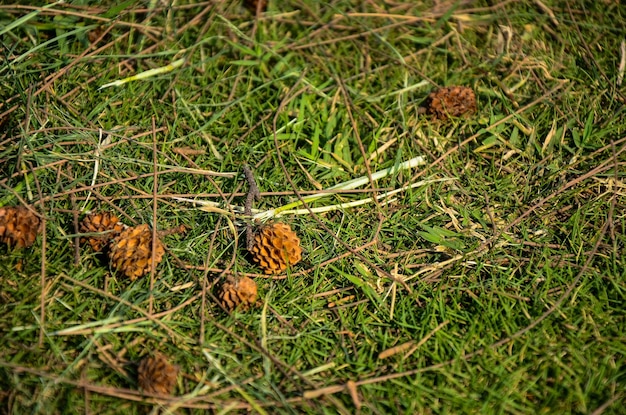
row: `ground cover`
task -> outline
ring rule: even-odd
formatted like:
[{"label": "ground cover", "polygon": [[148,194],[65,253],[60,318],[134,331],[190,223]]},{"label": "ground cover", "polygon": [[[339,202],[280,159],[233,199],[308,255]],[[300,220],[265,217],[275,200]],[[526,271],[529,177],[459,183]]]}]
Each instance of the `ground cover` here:
[{"label": "ground cover", "polygon": [[[32,246],[18,249],[0,245],[0,403],[5,413],[449,413],[621,413],[626,395],[625,226],[625,128],[626,8],[618,2],[449,2],[299,1],[252,9],[237,2],[79,2],[0,5],[0,207],[29,206],[43,226]],[[163,260],[133,281],[112,267],[107,257],[81,241],[80,223],[89,211],[109,211],[129,227],[146,224],[164,245]],[[276,274],[265,274],[247,251],[246,227],[259,225],[243,212],[250,186],[244,167],[248,166],[261,195],[253,206],[260,219],[287,223],[299,237],[303,260]],[[178,368],[172,395],[159,395],[139,388],[138,373],[142,359],[158,353]],[[429,94],[452,85],[473,90],[477,109],[461,116],[435,117],[429,110]],[[224,280],[250,277],[258,285],[258,304],[230,311],[221,306],[219,289]],[[334,186],[330,195],[310,197]]]}]

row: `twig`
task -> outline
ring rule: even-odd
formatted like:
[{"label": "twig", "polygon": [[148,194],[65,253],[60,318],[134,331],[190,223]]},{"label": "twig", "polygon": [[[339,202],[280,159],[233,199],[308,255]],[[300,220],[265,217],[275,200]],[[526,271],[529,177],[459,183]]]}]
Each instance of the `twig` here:
[{"label": "twig", "polygon": [[162,237],[167,236],[177,234],[182,234],[186,233],[187,229],[187,226],[183,224],[167,229],[158,231],[157,234],[159,238],[164,238]]},{"label": "twig", "polygon": [[155,278],[156,266],[155,256],[158,242],[157,227],[157,200],[158,178],[157,152],[156,137],[156,124],[155,117],[152,115],[152,138],[153,172],[153,192],[152,194],[153,198],[152,202],[153,212],[152,217],[153,221],[152,228],[151,264],[150,281],[150,286],[148,310],[149,315],[153,315],[153,306],[154,298],[153,294]]},{"label": "twig", "polygon": [[76,235],[73,239],[74,245],[74,264],[77,268],[80,264],[80,236],[78,236],[80,232],[79,227],[79,213],[76,202],[76,195],[71,193],[70,198],[72,209],[73,223],[74,231]]},{"label": "twig", "polygon": [[623,398],[624,394],[620,393],[617,393],[617,394],[600,406],[590,414],[593,415],[601,415],[608,408],[614,404],[614,403]]},{"label": "twig", "polygon": [[620,63],[619,63],[617,80],[616,82],[617,86],[621,86],[624,76],[624,72],[626,68],[626,41],[622,40],[621,44],[620,45]]},{"label": "twig", "polygon": [[[243,168],[243,172],[247,182],[248,182],[249,188],[244,207],[244,213],[248,218],[252,218],[253,214],[252,211],[252,207],[255,200],[260,200],[260,193],[253,174],[249,166],[244,164]],[[246,246],[249,251],[254,243],[254,237],[253,226],[251,222],[247,222],[246,227]]]},{"label": "twig", "polygon": [[[46,314],[45,309],[46,303],[45,299],[48,289],[46,288],[47,260],[47,219],[45,214],[40,214],[35,211],[35,214],[41,218],[40,229],[42,236],[41,259],[41,268],[40,282],[41,288],[40,311],[40,326],[38,346],[41,348],[43,345],[45,333],[45,320]],[[33,170],[33,166],[29,162],[27,163],[29,171],[33,174],[33,179],[37,189],[39,199],[41,200],[43,195],[39,180]],[[46,211],[44,203],[40,203],[40,211],[45,212]],[[29,204],[25,204],[29,209],[33,209]]]},{"label": "twig", "polygon": [[41,288],[40,311],[40,318],[39,325],[40,323],[39,341],[38,345],[42,348],[44,340],[45,322],[45,303],[46,305],[45,297],[47,292],[46,287],[46,252],[47,248],[46,227],[46,218],[43,214],[41,217],[42,237],[41,260],[41,269],[40,282]]},{"label": "twig", "polygon": [[555,27],[559,25],[559,23],[554,13],[549,7],[539,0],[534,0],[534,2],[538,7],[540,9],[545,13],[546,13]]}]

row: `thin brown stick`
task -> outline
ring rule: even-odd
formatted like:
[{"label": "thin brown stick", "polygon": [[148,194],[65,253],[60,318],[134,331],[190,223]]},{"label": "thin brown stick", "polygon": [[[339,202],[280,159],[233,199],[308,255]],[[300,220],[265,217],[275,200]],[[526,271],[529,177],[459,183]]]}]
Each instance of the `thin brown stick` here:
[{"label": "thin brown stick", "polygon": [[40,319],[39,323],[40,325],[38,347],[43,347],[45,331],[45,312],[46,284],[46,263],[47,241],[47,222],[45,217],[43,214],[41,218],[42,236],[41,260],[40,275],[40,281],[41,289],[40,298]]},{"label": "thin brown stick", "polygon": [[254,202],[255,201],[260,199],[260,193],[253,174],[252,171],[248,165],[244,165],[242,169],[248,183],[249,189],[246,198],[244,208],[244,213],[248,220],[246,224],[246,249],[251,250],[254,244],[254,235],[253,224],[249,222],[250,219],[253,215],[252,211]]},{"label": "thin brown stick", "polygon": [[[39,214],[35,212],[40,218],[41,220],[42,246],[40,276],[41,291],[40,306],[40,324],[39,339],[38,343],[39,347],[43,347],[45,328],[45,322],[46,318],[45,311],[45,299],[48,291],[46,287],[47,240],[47,219],[45,214]],[[43,194],[37,175],[32,170],[32,165],[28,162],[27,164],[32,173],[35,184],[37,188],[38,197],[41,199]],[[45,212],[45,208],[44,204],[41,204],[40,208],[42,212]],[[27,205],[28,209],[33,209],[31,206]]]},{"label": "thin brown stick", "polygon": [[78,207],[76,201],[76,196],[77,195],[73,194],[70,196],[70,200],[72,208],[72,216],[73,226],[74,232],[76,236],[73,238],[74,254],[74,266],[77,267],[80,265],[80,236],[78,236],[80,232],[79,221],[79,213]]},{"label": "thin brown stick", "polygon": [[[206,314],[208,313],[207,300],[207,294],[209,282],[208,277],[210,269],[207,265],[204,270],[201,283],[202,287],[200,322],[199,337],[198,341],[200,345],[204,345],[204,338],[205,328]],[[217,232],[213,232],[207,253],[205,257],[205,264],[210,264],[211,256],[213,251],[213,247]],[[222,218],[218,219],[218,225],[221,219]]]},{"label": "thin brown stick", "polygon": [[[620,401],[624,398],[624,394],[622,393],[617,393],[604,403],[592,412],[591,411],[590,415],[601,415],[608,408],[618,401]],[[622,404],[623,406],[623,401]]]},{"label": "thin brown stick", "polygon": [[153,172],[153,179],[152,220],[151,263],[149,302],[148,307],[148,314],[152,315],[153,313],[154,294],[153,294],[156,270],[156,256],[157,244],[159,244],[157,230],[158,226],[157,221],[157,206],[158,202],[157,198],[158,190],[158,172],[157,157],[156,134],[156,122],[154,114],[152,117],[152,140]]}]

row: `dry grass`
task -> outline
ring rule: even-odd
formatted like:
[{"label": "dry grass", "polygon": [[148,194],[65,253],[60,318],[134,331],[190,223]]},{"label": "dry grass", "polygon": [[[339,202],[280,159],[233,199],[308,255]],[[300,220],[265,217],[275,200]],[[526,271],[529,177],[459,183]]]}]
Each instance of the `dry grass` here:
[{"label": "dry grass", "polygon": [[[256,16],[236,2],[122,4],[118,6],[65,4],[0,6],[3,61],[0,67],[0,205],[31,205],[45,225],[35,246],[17,251],[0,246],[0,401],[6,413],[193,413],[197,412],[322,413],[619,413],[625,396],[624,341],[624,152],[626,147],[623,87],[624,29],[613,22],[625,20],[626,9],[618,3],[504,2],[488,5],[465,2],[274,2]],[[109,269],[106,257],[80,245],[79,223],[86,211],[100,209],[114,212],[128,225],[147,223],[166,245],[166,258],[145,277],[132,282]],[[291,204],[309,213],[282,216],[299,235],[304,250],[302,263],[277,276],[267,276],[251,262],[245,248],[247,218],[242,213],[249,187],[242,171],[249,164],[262,196],[254,205],[261,212]],[[422,107],[432,89],[454,85],[470,86],[478,96],[477,114],[444,122],[429,118]],[[158,350],[181,369],[173,397],[152,395],[137,389],[137,363]],[[213,293],[216,285],[229,276],[253,276],[259,285],[260,305],[246,312],[223,310]],[[359,177],[369,177],[418,156],[424,163],[314,201],[310,195]],[[180,198],[215,202],[208,212]],[[384,194],[400,188],[391,201]]]}]

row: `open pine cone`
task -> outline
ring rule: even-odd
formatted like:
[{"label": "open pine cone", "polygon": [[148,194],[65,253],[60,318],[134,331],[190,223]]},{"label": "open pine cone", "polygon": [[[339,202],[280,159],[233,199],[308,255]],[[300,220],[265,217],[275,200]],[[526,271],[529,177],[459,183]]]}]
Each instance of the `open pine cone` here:
[{"label": "open pine cone", "polygon": [[428,97],[426,110],[428,114],[433,115],[436,119],[445,120],[451,117],[459,117],[470,114],[476,111],[476,97],[474,91],[470,88],[462,86],[453,86],[440,89],[430,93]]},{"label": "open pine cone", "polygon": [[[110,242],[110,250],[109,257],[111,265],[119,272],[127,276],[132,281],[146,274],[151,270],[152,252],[152,231],[147,224],[142,224],[134,227],[130,227],[124,230]],[[163,245],[157,237],[154,259],[156,264],[160,262],[165,252]]]},{"label": "open pine cone", "polygon": [[257,297],[257,286],[254,280],[247,277],[236,278],[230,277],[223,282],[219,288],[217,295],[220,302],[224,307],[230,311],[238,308],[244,311],[255,305]]},{"label": "open pine cone", "polygon": [[124,230],[125,226],[119,222],[119,218],[109,212],[100,212],[87,215],[81,222],[79,232],[84,233],[99,234],[97,235],[91,235],[81,238],[82,243],[88,242],[94,251],[99,252],[114,238],[121,232]]},{"label": "open pine cone", "polygon": [[301,253],[300,240],[294,231],[292,231],[289,225],[282,223],[273,223],[268,225],[261,227],[254,237],[254,243],[250,250],[254,261],[259,264],[266,274],[277,274],[284,271],[288,265],[293,266],[301,260]]},{"label": "open pine cone", "polygon": [[178,371],[178,367],[170,364],[165,356],[157,352],[154,356],[146,356],[141,361],[138,368],[138,386],[143,390],[149,393],[155,394],[168,395],[172,393],[177,381]]},{"label": "open pine cone", "polygon": [[0,208],[0,242],[6,243],[10,247],[15,247],[20,248],[25,247],[29,247],[34,243],[37,236],[41,229],[41,220],[25,206],[7,206]]}]

